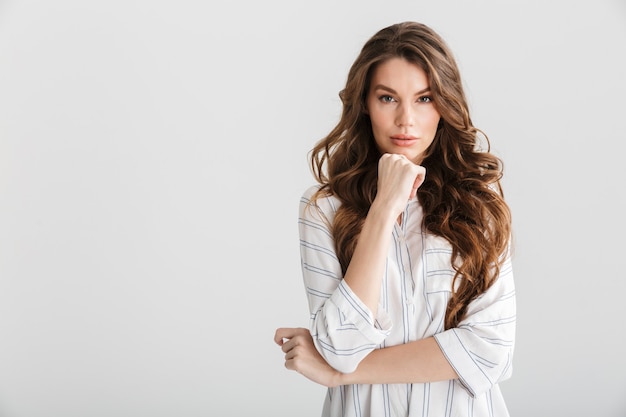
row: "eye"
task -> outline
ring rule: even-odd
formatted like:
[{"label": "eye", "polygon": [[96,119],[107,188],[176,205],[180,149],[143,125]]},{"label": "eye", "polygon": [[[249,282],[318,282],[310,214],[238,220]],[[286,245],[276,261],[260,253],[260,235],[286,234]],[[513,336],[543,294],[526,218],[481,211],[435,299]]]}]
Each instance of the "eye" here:
[{"label": "eye", "polygon": [[430,96],[420,96],[417,101],[420,103],[429,103],[433,102],[433,98]]},{"label": "eye", "polygon": [[388,95],[381,95],[380,97],[379,95],[379,100],[384,103],[390,103],[396,100],[392,97]]}]

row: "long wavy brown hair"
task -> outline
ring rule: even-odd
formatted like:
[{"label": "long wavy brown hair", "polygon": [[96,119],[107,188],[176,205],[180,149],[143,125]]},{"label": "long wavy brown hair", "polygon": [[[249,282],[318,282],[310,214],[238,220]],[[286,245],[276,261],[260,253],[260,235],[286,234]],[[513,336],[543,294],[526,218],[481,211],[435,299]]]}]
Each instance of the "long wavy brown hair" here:
[{"label": "long wavy brown hair", "polygon": [[507,250],[511,233],[511,217],[509,208],[504,200],[500,182],[503,172],[502,161],[491,153],[487,136],[472,124],[457,64],[447,45],[439,35],[426,25],[414,22],[403,22],[382,29],[367,41],[350,69],[345,87],[340,93],[343,106],[341,118],[333,130],[315,145],[311,152],[311,164],[315,178],[321,185],[313,200],[325,195],[334,195],[342,203],[336,214],[332,227],[337,252],[344,274],[350,261],[365,218],[377,192],[377,170],[380,153],[375,145],[370,118],[366,111],[366,100],[372,74],[377,65],[391,58],[400,57],[421,67],[427,74],[433,99],[441,118],[433,143],[426,151],[422,164],[426,169],[426,177],[417,194],[424,211],[423,229],[446,239],[452,246],[451,263],[455,272],[445,319],[445,329],[456,327],[463,318],[470,302],[483,293],[493,284],[498,275],[503,256]]}]

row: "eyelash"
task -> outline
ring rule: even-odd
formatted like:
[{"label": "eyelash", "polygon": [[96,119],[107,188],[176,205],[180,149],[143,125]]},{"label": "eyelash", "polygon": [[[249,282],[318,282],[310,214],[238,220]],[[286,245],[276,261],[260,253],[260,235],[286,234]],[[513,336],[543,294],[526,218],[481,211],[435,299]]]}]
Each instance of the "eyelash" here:
[{"label": "eyelash", "polygon": [[[422,103],[429,103],[433,102],[433,98],[430,96],[420,96],[417,100],[417,102]],[[393,100],[394,102],[395,100],[392,96],[386,95],[381,95],[379,98],[380,101],[384,103],[389,103]]]}]

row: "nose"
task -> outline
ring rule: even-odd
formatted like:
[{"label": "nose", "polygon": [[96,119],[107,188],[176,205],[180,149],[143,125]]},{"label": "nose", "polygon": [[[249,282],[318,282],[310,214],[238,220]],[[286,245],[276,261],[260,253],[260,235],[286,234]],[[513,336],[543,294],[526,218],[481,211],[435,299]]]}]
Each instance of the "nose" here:
[{"label": "nose", "polygon": [[413,126],[414,122],[414,115],[413,110],[409,104],[405,104],[398,107],[396,117],[396,125],[399,127],[409,126]]}]

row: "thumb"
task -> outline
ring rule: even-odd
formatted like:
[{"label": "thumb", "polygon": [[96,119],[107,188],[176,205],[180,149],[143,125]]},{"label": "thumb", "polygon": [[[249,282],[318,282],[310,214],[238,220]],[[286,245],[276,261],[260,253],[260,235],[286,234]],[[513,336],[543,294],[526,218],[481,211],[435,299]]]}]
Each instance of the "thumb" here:
[{"label": "thumb", "polygon": [[409,199],[411,199],[415,197],[417,192],[417,189],[421,186],[424,181],[425,177],[425,170],[423,167],[419,167],[421,168],[418,172],[413,184],[410,195]]}]

